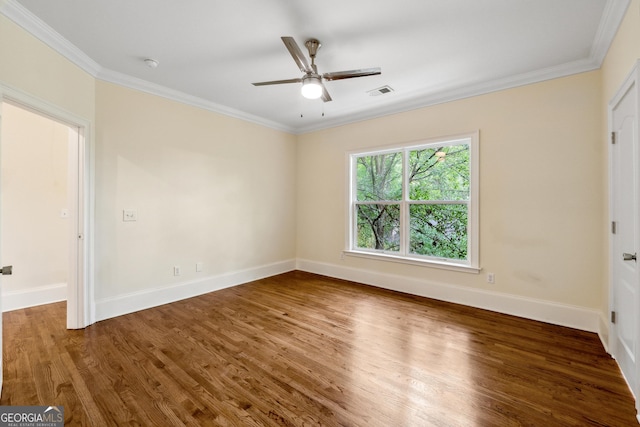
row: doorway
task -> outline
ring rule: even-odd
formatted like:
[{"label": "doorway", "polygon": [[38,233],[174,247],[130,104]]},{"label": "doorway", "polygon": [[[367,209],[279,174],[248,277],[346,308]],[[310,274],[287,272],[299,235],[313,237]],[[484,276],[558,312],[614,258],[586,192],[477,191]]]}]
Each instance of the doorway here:
[{"label": "doorway", "polygon": [[2,293],[2,310],[7,311],[66,300],[69,271],[70,220],[75,214],[69,207],[70,162],[68,153],[73,145],[78,143],[78,129],[32,112],[7,102],[1,105],[3,119],[2,134],[0,138],[2,155],[0,159],[2,201],[0,219],[0,249],[5,263],[13,265],[13,274],[3,280]]},{"label": "doorway", "polygon": [[[13,275],[1,277],[2,285],[12,292],[12,301],[32,301],[31,305],[63,300],[67,300],[67,329],[83,328],[91,323],[92,315],[90,311],[87,274],[88,244],[85,216],[87,212],[85,189],[87,165],[85,132],[89,124],[56,107],[23,94],[6,90],[0,92],[0,164],[13,161],[18,165],[11,165],[12,173],[1,175],[13,188],[5,194],[1,194],[7,183],[0,183],[0,203],[15,202],[13,207],[24,206],[28,208],[9,214],[11,206],[5,208],[0,205],[0,211],[7,216],[19,217],[15,232],[7,231],[12,240],[2,241],[3,246],[0,250],[0,265],[13,264]],[[45,133],[55,137],[37,148],[47,152],[35,154],[32,143],[12,150],[20,153],[22,160],[17,157],[12,160],[10,151],[3,153],[4,145],[1,138],[6,138],[5,129],[11,130],[17,124],[8,121],[16,119],[16,111],[20,117],[28,117],[29,123],[44,123]],[[34,175],[50,175],[46,172],[58,171],[53,182],[43,183],[22,187],[16,184],[16,180],[41,179]],[[38,161],[40,165],[29,179],[20,168],[31,169]],[[33,129],[21,129],[19,125],[12,132],[28,134],[31,138]],[[29,224],[36,228],[37,233],[28,231]],[[8,224],[1,217],[0,226]],[[8,249],[8,245],[15,245],[17,249]],[[40,192],[33,189],[40,185]],[[20,162],[32,162],[28,166]],[[34,226],[34,220],[41,222]],[[6,255],[16,258],[10,260]],[[0,229],[2,235],[6,230]]]},{"label": "doorway", "polygon": [[640,354],[640,265],[637,258],[640,246],[640,144],[638,135],[640,91],[640,70],[637,64],[633,71],[609,105],[609,123],[611,139],[609,151],[610,165],[610,206],[611,228],[610,261],[611,282],[610,289],[611,324],[609,347],[636,399],[636,409],[640,413],[640,362],[638,358]]}]

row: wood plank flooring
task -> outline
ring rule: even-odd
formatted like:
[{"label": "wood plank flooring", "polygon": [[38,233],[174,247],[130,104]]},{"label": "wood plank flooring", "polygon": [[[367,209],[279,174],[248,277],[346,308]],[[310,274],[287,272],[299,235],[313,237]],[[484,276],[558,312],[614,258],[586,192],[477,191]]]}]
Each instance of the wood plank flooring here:
[{"label": "wood plank flooring", "polygon": [[466,426],[637,426],[633,399],[617,367],[594,334],[402,294],[297,271],[101,322],[79,331],[65,330],[65,303],[4,313],[4,385],[0,405],[64,405],[66,425],[88,426]]}]

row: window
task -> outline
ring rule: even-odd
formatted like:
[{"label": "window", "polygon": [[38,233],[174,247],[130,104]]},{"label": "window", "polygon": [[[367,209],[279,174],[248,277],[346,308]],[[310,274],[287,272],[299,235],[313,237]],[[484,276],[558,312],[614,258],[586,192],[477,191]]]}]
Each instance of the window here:
[{"label": "window", "polygon": [[354,153],[350,155],[350,176],[349,231],[348,254],[382,257],[389,259],[409,262],[430,263],[435,266],[478,270],[478,215],[477,210],[478,167],[477,151],[478,133],[369,152]]}]

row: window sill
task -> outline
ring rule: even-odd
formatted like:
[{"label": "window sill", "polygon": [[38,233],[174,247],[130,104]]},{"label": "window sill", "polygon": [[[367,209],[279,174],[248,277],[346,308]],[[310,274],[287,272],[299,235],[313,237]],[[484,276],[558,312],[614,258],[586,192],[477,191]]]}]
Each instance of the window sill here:
[{"label": "window sill", "polygon": [[375,253],[349,250],[345,250],[342,254],[349,256],[399,263],[447,270],[475,274],[479,274],[481,270],[481,267],[476,267],[444,261],[428,260],[397,256],[389,254]]}]

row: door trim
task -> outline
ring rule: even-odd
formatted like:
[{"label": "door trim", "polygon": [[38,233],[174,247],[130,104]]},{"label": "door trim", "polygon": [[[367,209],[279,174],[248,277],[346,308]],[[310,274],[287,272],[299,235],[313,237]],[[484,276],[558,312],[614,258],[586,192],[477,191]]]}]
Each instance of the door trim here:
[{"label": "door trim", "polygon": [[[609,235],[609,255],[608,264],[609,268],[608,287],[608,303],[609,313],[614,312],[614,257],[622,255],[613,253],[614,249],[614,237],[610,225],[617,219],[613,217],[614,207],[614,172],[613,145],[610,139],[613,131],[613,114],[616,107],[630,90],[636,90],[636,114],[640,116],[640,59],[638,60],[608,105],[608,124],[607,129],[608,161],[608,182],[609,200],[608,213],[609,221],[607,227]],[[608,328],[609,332],[608,345],[608,351],[615,359],[617,331],[612,325],[610,316],[606,315],[609,319]],[[630,388],[634,395],[638,421],[640,422],[640,390],[634,390]],[[636,154],[640,150],[638,138],[640,138],[637,126],[640,121],[639,116],[636,121],[636,137],[634,142]],[[640,385],[640,370],[636,369],[634,382]],[[636,363],[640,366],[640,349],[635,349]],[[636,342],[640,344],[640,326],[636,332]],[[640,297],[634,304],[636,312],[640,309]],[[636,230],[640,230],[640,218],[636,218]],[[640,240],[640,236],[635,235],[636,241]],[[637,155],[635,161],[640,162]],[[640,178],[636,176],[636,181]],[[640,198],[638,194],[636,200]],[[629,385],[629,380],[625,378]]]},{"label": "door trim", "polygon": [[72,236],[77,244],[71,244],[70,262],[75,263],[76,268],[68,273],[76,275],[70,283],[75,282],[75,286],[68,286],[67,297],[67,329],[81,329],[95,322],[94,281],[93,261],[94,221],[94,151],[91,121],[76,115],[46,101],[30,95],[18,89],[0,83],[0,103],[7,102],[78,129],[79,135],[77,159],[77,174],[78,182],[72,184],[77,186],[77,191],[70,194],[72,198],[78,195],[77,200],[70,200],[76,205],[77,220],[70,225]]}]

